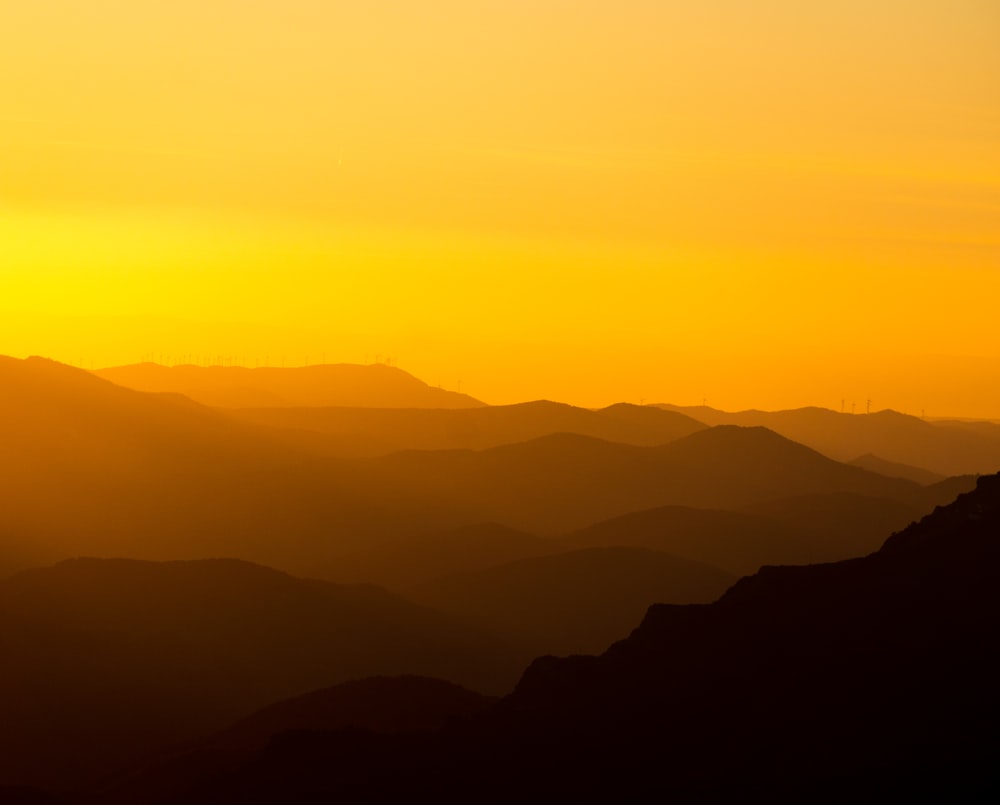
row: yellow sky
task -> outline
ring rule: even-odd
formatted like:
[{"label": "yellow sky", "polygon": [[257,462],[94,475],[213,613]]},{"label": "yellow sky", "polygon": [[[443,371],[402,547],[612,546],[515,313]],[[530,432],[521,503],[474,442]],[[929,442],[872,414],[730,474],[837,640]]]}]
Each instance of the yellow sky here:
[{"label": "yellow sky", "polygon": [[769,407],[864,400],[915,412],[1000,416],[1000,331],[995,322],[1000,280],[1000,8],[994,0],[844,0],[840,2],[605,0],[33,0],[0,10],[0,354],[43,354],[88,366],[132,362],[144,356],[232,355],[248,362],[282,354],[291,363],[389,357],[424,379],[498,403],[545,396],[594,406],[620,399]]}]

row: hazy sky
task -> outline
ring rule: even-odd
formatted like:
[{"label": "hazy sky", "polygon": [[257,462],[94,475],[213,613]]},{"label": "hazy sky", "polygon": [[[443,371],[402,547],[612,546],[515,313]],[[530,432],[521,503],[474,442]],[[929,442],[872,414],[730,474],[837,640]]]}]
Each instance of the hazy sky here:
[{"label": "hazy sky", "polygon": [[0,9],[0,354],[38,354],[99,366],[157,357],[228,355],[242,360],[359,362],[385,355],[426,380],[497,402],[543,397],[594,405],[621,399],[765,407],[862,402],[916,412],[1000,416],[1000,4],[993,0],[703,0],[338,0],[33,0]]}]

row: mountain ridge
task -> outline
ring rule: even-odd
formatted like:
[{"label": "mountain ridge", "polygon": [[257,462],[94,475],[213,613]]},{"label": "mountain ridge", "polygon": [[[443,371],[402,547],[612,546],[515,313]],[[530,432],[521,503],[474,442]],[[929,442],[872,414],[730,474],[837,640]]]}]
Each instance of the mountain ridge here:
[{"label": "mountain ridge", "polygon": [[590,802],[663,800],[706,803],[745,801],[836,803],[851,799],[946,798],[950,801],[988,801],[1000,791],[1000,774],[997,770],[1000,648],[992,638],[1000,618],[1000,475],[980,477],[975,488],[886,540],[882,548],[866,557],[805,567],[766,567],[738,582],[714,604],[651,607],[635,630],[599,656],[535,659],[512,693],[484,714],[412,740],[386,740],[370,734],[336,732],[295,736],[288,744],[269,746],[238,772],[172,801],[195,803],[237,801],[251,793],[261,803],[302,801],[322,795],[389,803],[406,794],[463,803],[472,789],[485,802],[549,802],[554,797]]},{"label": "mountain ridge", "polygon": [[811,447],[836,460],[847,462],[871,452],[886,461],[921,468],[943,476],[991,473],[1000,465],[1000,427],[986,423],[961,423],[931,421],[890,410],[877,411],[869,414],[848,414],[814,406],[780,411],[757,411],[725,412],[705,406],[684,407],[661,403],[654,406],[688,415],[710,426],[724,424],[767,427],[795,441]]},{"label": "mountain ridge", "polygon": [[93,370],[93,374],[125,387],[143,391],[180,393],[206,405],[228,408],[254,407],[359,405],[367,407],[411,408],[465,408],[485,405],[468,395],[433,387],[401,369],[383,364],[321,364],[299,367],[200,366],[188,364],[168,366],[148,362]]},{"label": "mountain ridge", "polygon": [[509,690],[533,650],[501,634],[410,602],[371,585],[337,585],[295,576],[241,560],[226,559],[164,562],[79,558],[24,572],[0,582],[0,644],[5,649],[0,684],[0,785],[29,784],[57,786],[85,784],[167,746],[194,740],[270,703],[359,677],[404,674],[441,677],[495,693]]}]

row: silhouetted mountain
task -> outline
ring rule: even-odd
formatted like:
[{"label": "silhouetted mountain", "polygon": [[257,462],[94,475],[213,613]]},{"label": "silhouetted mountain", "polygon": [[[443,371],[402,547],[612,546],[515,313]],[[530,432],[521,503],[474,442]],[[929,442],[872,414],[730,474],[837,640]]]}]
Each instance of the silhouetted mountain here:
[{"label": "silhouetted mountain", "polygon": [[323,569],[323,576],[339,582],[368,582],[400,591],[420,583],[455,573],[479,570],[517,559],[558,552],[562,547],[557,543],[492,523],[465,526],[449,531],[425,534],[363,546],[352,552],[333,559]]},{"label": "silhouetted mountain", "polygon": [[[80,554],[164,560],[236,556],[305,575],[336,574],[336,559],[376,546],[487,521],[534,534],[560,534],[629,512],[669,505],[728,509],[793,495],[845,492],[900,501],[926,511],[942,492],[837,463],[764,429],[711,428],[653,448],[613,443],[573,434],[558,434],[481,451],[411,451],[369,459],[336,459],[288,444],[273,429],[234,420],[179,396],[135,392],[49,360],[0,361],[0,378],[7,393],[0,403],[0,437],[5,459],[0,465],[0,533],[10,538],[0,545],[0,569],[12,570]],[[580,422],[660,417],[668,428],[691,426],[661,413],[617,405],[610,414],[567,409]]]},{"label": "silhouetted mountain", "polygon": [[944,476],[916,467],[889,461],[869,453],[854,459],[848,463],[888,477],[904,478],[925,486],[945,480]]},{"label": "silhouetted mountain", "polygon": [[286,733],[314,733],[322,731],[361,729],[380,734],[423,732],[439,729],[455,719],[479,714],[495,704],[497,699],[479,694],[445,681],[425,677],[402,676],[398,677],[375,677],[351,681],[268,706],[198,744],[196,748],[168,755],[103,784],[105,802],[142,801],[154,790],[158,798],[170,795],[182,795],[187,788],[211,782],[213,778],[238,770],[241,764],[272,741],[290,740]]},{"label": "silhouetted mountain", "polygon": [[417,738],[357,732],[302,733],[270,745],[242,768],[176,800],[186,802],[308,802],[321,800],[387,802],[401,798],[442,802],[484,801],[662,801],[693,802],[993,801],[1000,792],[997,725],[1000,714],[1000,646],[994,638],[1000,618],[1000,476],[981,477],[976,489],[889,539],[877,554],[837,563],[800,567],[770,567],[740,581],[714,605],[652,606],[637,630],[599,657],[540,658],[531,665],[513,694],[481,716]]},{"label": "silhouetted mountain", "polygon": [[946,427],[980,434],[992,439],[1000,439],[1000,422],[996,421],[978,420],[932,419],[931,423],[941,427]]},{"label": "silhouetted mountain", "polygon": [[[282,474],[302,460],[301,455],[278,445],[264,430],[235,422],[179,396],[144,394],[118,387],[89,373],[36,357],[21,361],[0,356],[0,443],[4,454],[0,466],[0,532],[14,539],[0,547],[0,572],[104,547],[126,554],[145,550],[156,541],[153,530],[180,535],[200,517],[203,527],[215,530],[220,515],[212,501],[226,502],[228,480],[253,478],[264,470]],[[235,521],[241,515],[235,506],[228,512]]]},{"label": "silhouetted mountain", "polygon": [[[884,498],[877,498],[846,492],[805,495],[778,499],[749,505],[739,510],[743,513],[766,517],[796,529],[812,532],[815,536],[813,557],[807,562],[794,562],[798,564],[835,561],[865,555],[879,548],[887,536],[917,520],[934,504],[933,500],[925,507]],[[973,480],[960,491],[967,491],[976,484]],[[792,562],[782,561],[765,564],[792,564]]]},{"label": "silhouetted mountain", "polygon": [[484,404],[467,395],[432,387],[400,369],[382,364],[361,365],[347,364],[329,364],[287,368],[264,367],[258,368],[183,365],[167,367],[152,362],[97,370],[94,374],[121,386],[141,391],[179,393],[205,405],[233,408],[308,406],[348,406],[390,408],[461,408],[476,407]]},{"label": "silhouetted mountain", "polygon": [[263,748],[273,735],[294,730],[327,730],[356,727],[380,733],[412,732],[439,729],[453,719],[481,713],[497,702],[498,698],[483,695],[443,680],[416,676],[372,677],[347,682],[273,704],[239,721],[212,739],[212,746],[243,750]]},{"label": "silhouetted mountain", "polygon": [[236,421],[181,396],[137,392],[114,385],[87,372],[42,359],[15,360],[0,358],[0,450],[0,535],[10,538],[0,544],[0,574],[81,554],[155,559],[198,558],[230,554],[310,574],[318,559],[375,536],[381,539],[484,520],[479,515],[466,516],[459,502],[422,500],[403,489],[386,489],[354,464],[330,459],[288,445],[269,429]]},{"label": "silhouetted mountain", "polygon": [[557,654],[601,651],[631,627],[654,602],[699,603],[715,600],[734,580],[733,575],[713,567],[644,548],[616,547],[582,549],[542,557],[522,559],[482,570],[451,575],[418,586],[408,591],[408,597],[437,609],[474,618],[511,629],[530,638],[548,652]]},{"label": "silhouetted mountain", "polygon": [[849,492],[922,505],[923,493],[919,485],[900,479],[891,479],[834,461],[762,428],[719,427],[704,430],[662,446],[649,448],[609,443],[577,435],[561,434],[475,453],[463,451],[401,453],[374,460],[369,466],[385,488],[405,487],[425,500],[455,499],[479,513],[478,519],[498,522],[534,533],[551,534],[574,530],[624,513],[668,505],[681,505],[702,508],[732,508],[779,497],[830,492]]},{"label": "silhouetted mountain", "polygon": [[0,641],[4,656],[0,678],[0,784],[54,784],[92,780],[159,747],[196,738],[268,703],[349,679],[376,674],[427,674],[494,691],[510,689],[529,652],[492,633],[425,609],[370,586],[343,586],[295,578],[263,567],[233,560],[159,563],[82,559],[19,574],[0,584]]},{"label": "silhouetted mountain", "polygon": [[925,487],[922,497],[924,501],[935,506],[944,505],[952,501],[959,495],[975,489],[979,475],[963,475],[950,477]]},{"label": "silhouetted mountain", "polygon": [[701,423],[683,415],[654,408],[618,405],[596,412],[546,400],[520,404],[452,410],[432,409],[347,408],[259,408],[231,411],[231,415],[243,421],[282,430],[299,444],[319,440],[325,449],[342,455],[373,456],[404,450],[482,449],[529,440],[557,433],[572,433],[628,444],[651,446],[669,442],[705,428]]},{"label": "silhouetted mountain", "polygon": [[[857,550],[857,542],[850,533],[832,536],[808,523],[792,523],[760,514],[674,506],[666,506],[627,514],[601,522],[567,535],[566,544],[578,546],[633,546],[649,548],[692,560],[709,564],[739,575],[754,573],[764,564],[802,564],[850,557],[874,550],[880,542],[863,550]],[[891,501],[883,501],[890,507],[907,507]]]},{"label": "silhouetted mountain", "polygon": [[[583,725],[591,738],[618,725],[631,724],[628,746],[614,751],[615,765],[631,767],[637,758],[675,757],[668,776],[656,771],[661,791],[680,781],[687,787],[704,785],[707,773],[716,792],[772,792],[805,800],[822,795],[835,801],[864,781],[917,793],[925,783],[940,784],[957,797],[987,776],[997,785],[996,766],[980,765],[998,745],[995,728],[1000,702],[994,679],[1000,668],[1000,649],[990,636],[1000,623],[1000,475],[980,479],[977,489],[890,538],[879,552],[863,559],[799,568],[769,568],[742,580],[712,607],[653,607],[637,631],[598,660],[538,660],[508,702],[513,722],[531,723],[534,737],[544,723],[560,734]],[[670,728],[665,734],[657,715],[669,716]],[[953,774],[959,770],[975,773],[971,781]]]},{"label": "silhouetted mountain", "polygon": [[1000,464],[1000,428],[958,426],[952,422],[929,421],[887,410],[861,415],[844,414],[821,408],[807,408],[775,412],[749,411],[730,413],[706,407],[684,407],[660,405],[666,410],[683,413],[709,425],[763,426],[839,461],[849,461],[858,456],[871,453],[891,462],[914,466],[945,476],[994,472]]}]

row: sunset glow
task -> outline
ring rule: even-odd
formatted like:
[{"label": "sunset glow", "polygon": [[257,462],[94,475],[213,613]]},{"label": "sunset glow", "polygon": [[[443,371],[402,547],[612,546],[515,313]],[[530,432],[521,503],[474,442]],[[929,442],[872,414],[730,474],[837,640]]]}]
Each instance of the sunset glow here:
[{"label": "sunset glow", "polygon": [[863,404],[931,415],[1000,417],[1000,343],[995,310],[1000,284],[1000,11],[992,0],[840,2],[565,2],[561,0],[366,2],[191,0],[36,0],[0,11],[0,354],[45,356],[90,368],[141,361],[207,362],[221,355],[242,365],[370,362],[388,358],[428,382],[497,404],[545,397],[595,407],[620,400],[769,408]]}]

